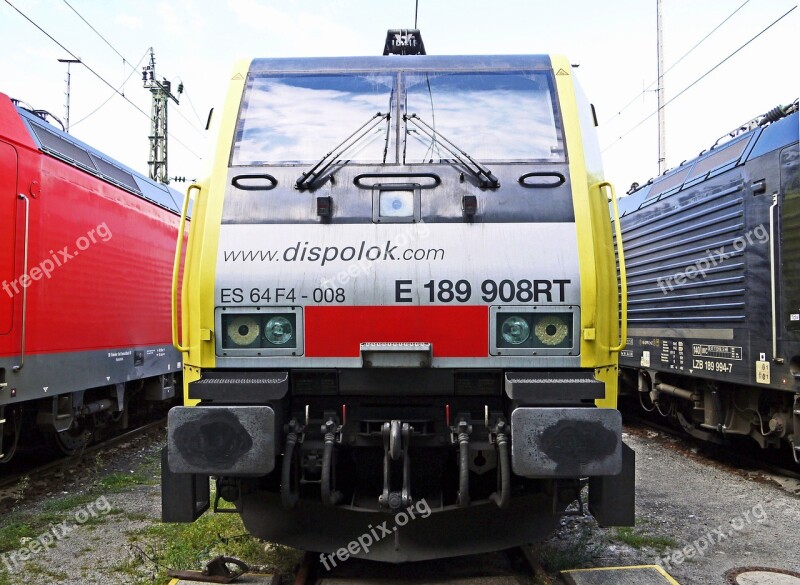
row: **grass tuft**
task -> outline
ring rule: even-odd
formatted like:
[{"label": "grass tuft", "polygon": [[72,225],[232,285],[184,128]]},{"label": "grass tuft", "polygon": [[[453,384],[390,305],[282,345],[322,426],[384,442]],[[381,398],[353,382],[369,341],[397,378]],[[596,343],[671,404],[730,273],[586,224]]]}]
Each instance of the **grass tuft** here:
[{"label": "grass tuft", "polygon": [[131,487],[141,485],[147,485],[152,483],[152,478],[140,472],[129,473],[115,472],[101,478],[97,481],[97,485],[105,492],[115,493],[124,491]]},{"label": "grass tuft", "polygon": [[647,534],[634,527],[620,527],[615,529],[617,540],[634,548],[639,549],[647,547],[660,551],[677,547],[678,543],[671,538]]},{"label": "grass tuft", "polygon": [[283,546],[267,544],[247,534],[239,515],[208,512],[192,524],[154,524],[128,534],[133,558],[117,568],[121,573],[140,574],[146,570],[157,583],[166,578],[166,569],[185,570],[201,570],[208,560],[222,554],[239,558],[251,566],[259,566],[277,573],[289,573],[300,560],[302,552]]}]

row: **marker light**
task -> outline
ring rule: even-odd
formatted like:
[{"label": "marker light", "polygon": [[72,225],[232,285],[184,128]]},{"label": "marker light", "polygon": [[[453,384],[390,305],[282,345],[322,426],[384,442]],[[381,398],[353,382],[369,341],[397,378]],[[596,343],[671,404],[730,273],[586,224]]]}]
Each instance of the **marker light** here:
[{"label": "marker light", "polygon": [[519,345],[525,342],[530,337],[530,326],[526,320],[518,316],[512,316],[505,319],[501,327],[501,333],[503,340],[512,345]]},{"label": "marker light", "polygon": [[258,339],[261,330],[259,322],[255,318],[248,316],[238,316],[229,321],[227,329],[227,335],[234,345],[239,346],[248,346]]},{"label": "marker light", "polygon": [[569,327],[563,318],[554,314],[550,314],[541,317],[535,321],[534,332],[536,338],[546,346],[555,346],[561,344],[566,338],[569,332]]},{"label": "marker light", "polygon": [[265,325],[264,336],[266,340],[275,345],[283,345],[290,341],[294,335],[294,329],[289,320],[281,316],[276,316],[269,319]]}]

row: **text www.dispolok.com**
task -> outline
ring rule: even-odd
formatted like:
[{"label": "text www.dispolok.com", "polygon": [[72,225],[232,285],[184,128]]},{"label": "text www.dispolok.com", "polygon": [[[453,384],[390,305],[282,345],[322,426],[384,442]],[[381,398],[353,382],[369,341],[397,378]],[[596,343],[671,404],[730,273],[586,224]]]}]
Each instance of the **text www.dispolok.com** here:
[{"label": "text www.dispolok.com", "polygon": [[223,251],[224,262],[300,262],[317,263],[324,267],[328,263],[339,261],[345,262],[366,260],[371,261],[441,261],[445,259],[445,250],[441,248],[404,248],[401,241],[397,243],[387,239],[383,245],[368,245],[367,241],[362,241],[357,244],[345,246],[309,246],[309,242],[299,242],[282,250],[227,250]]}]

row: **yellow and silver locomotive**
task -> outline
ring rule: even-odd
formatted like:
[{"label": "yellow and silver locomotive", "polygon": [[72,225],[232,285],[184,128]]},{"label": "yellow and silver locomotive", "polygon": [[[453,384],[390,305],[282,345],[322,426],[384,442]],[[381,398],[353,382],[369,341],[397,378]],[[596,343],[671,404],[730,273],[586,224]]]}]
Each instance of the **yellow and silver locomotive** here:
[{"label": "yellow and silver locomotive", "polygon": [[209,477],[216,478],[216,498],[234,503],[250,533],[267,540],[319,552],[332,563],[346,555],[396,562],[504,549],[546,536],[589,478],[589,507],[603,525],[633,524],[633,452],[621,442],[621,419],[616,407],[617,356],[623,344],[624,282],[617,281],[614,240],[607,211],[611,185],[603,181],[591,107],[581,94],[568,60],[553,56],[425,56],[417,30],[391,33],[384,56],[351,58],[257,59],[238,65],[233,73],[211,177],[189,189],[196,194],[185,259],[179,245],[174,281],[183,269],[182,292],[174,291],[176,345],[185,352],[185,406],[172,409],[162,474],[165,521],[192,521],[208,507]]}]

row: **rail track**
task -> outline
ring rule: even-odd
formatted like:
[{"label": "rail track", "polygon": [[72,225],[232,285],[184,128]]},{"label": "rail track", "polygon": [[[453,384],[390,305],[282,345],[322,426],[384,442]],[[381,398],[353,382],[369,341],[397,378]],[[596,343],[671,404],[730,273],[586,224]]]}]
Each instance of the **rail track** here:
[{"label": "rail track", "polygon": [[[78,466],[86,461],[91,457],[112,447],[121,444],[158,429],[164,430],[167,421],[166,417],[157,420],[149,422],[121,434],[109,437],[97,443],[90,445],[74,455],[59,457],[38,465],[23,466],[12,473],[0,477],[0,510],[4,507],[6,500],[13,499],[15,492],[21,481],[44,480]],[[1,466],[0,471],[4,471]]]},{"label": "rail track", "polygon": [[318,554],[306,553],[295,575],[294,585],[376,585],[383,583],[399,585],[409,583],[439,583],[453,585],[516,585],[521,584],[557,585],[563,582],[549,577],[528,546],[524,546],[500,552],[395,565],[352,559],[328,572],[320,565]]},{"label": "rail track", "polygon": [[[685,451],[690,455],[708,460],[716,464],[747,474],[762,472],[785,489],[800,496],[800,466],[795,465],[790,454],[765,451],[744,442],[732,442],[727,446],[700,440],[687,434],[680,429],[642,416],[631,409],[623,409],[626,431],[635,432],[639,429],[651,429],[678,441],[673,447]],[[781,478],[789,481],[780,481]]]}]

